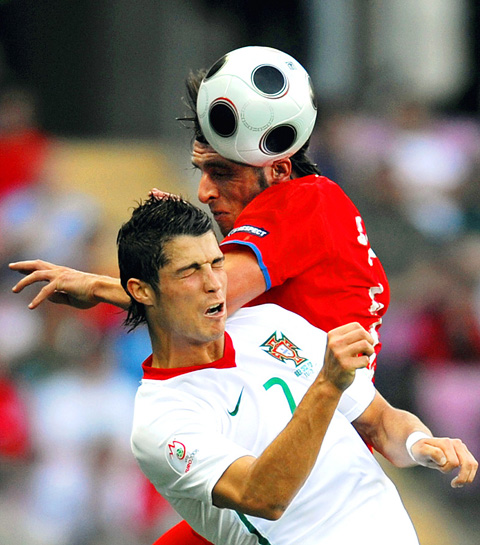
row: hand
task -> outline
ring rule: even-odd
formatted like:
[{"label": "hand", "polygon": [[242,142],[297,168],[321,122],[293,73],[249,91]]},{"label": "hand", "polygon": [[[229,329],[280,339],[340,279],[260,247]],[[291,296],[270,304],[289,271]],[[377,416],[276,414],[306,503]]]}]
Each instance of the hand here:
[{"label": "hand", "polygon": [[343,392],[350,386],[355,377],[355,371],[360,368],[367,367],[369,362],[369,358],[374,352],[374,339],[359,323],[351,323],[332,330],[328,333],[327,347],[324,365],[320,374],[325,379],[329,381],[338,389]]},{"label": "hand", "polygon": [[459,488],[473,481],[478,468],[478,462],[470,452],[466,446],[460,439],[442,438],[433,437],[421,439],[412,445],[411,451],[414,458],[420,465],[438,470],[445,474],[457,468],[460,468],[458,475],[451,482],[452,488]]},{"label": "hand", "polygon": [[34,309],[47,299],[55,303],[66,304],[81,309],[87,309],[95,306],[98,302],[93,293],[94,281],[97,276],[40,260],[32,260],[8,264],[11,269],[27,275],[12,288],[13,293],[19,293],[26,287],[38,282],[47,282],[30,303],[27,307]]},{"label": "hand", "polygon": [[181,200],[181,197],[177,195],[171,193],[165,192],[156,188],[152,188],[149,193],[149,197],[154,197],[159,200],[161,200],[167,198],[172,198],[177,200]]}]

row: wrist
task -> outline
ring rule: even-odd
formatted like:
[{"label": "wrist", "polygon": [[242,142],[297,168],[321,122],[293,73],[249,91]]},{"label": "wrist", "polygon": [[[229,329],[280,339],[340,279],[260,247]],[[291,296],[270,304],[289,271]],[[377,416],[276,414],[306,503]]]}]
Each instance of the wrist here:
[{"label": "wrist", "polygon": [[431,438],[431,436],[426,433],[422,431],[413,431],[407,438],[405,444],[406,449],[410,457],[415,463],[419,463],[415,458],[412,452],[412,448],[414,444],[418,442],[419,440],[427,438]]},{"label": "wrist", "polygon": [[128,310],[130,303],[130,299],[122,287],[119,279],[104,275],[95,275],[93,279],[92,292],[93,297],[96,303],[102,302],[114,305],[125,310]]}]

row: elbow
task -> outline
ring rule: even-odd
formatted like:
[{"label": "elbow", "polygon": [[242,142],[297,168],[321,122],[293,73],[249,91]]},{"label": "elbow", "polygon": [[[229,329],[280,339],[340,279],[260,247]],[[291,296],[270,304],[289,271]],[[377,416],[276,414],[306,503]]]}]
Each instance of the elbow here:
[{"label": "elbow", "polygon": [[272,508],[268,510],[263,517],[264,519],[272,521],[276,521],[280,519],[284,513],[285,509],[277,507],[278,508]]},{"label": "elbow", "polygon": [[263,499],[244,498],[241,503],[243,508],[240,510],[245,514],[262,518],[268,520],[275,521],[280,519],[286,510],[288,506],[278,502],[267,501]]}]

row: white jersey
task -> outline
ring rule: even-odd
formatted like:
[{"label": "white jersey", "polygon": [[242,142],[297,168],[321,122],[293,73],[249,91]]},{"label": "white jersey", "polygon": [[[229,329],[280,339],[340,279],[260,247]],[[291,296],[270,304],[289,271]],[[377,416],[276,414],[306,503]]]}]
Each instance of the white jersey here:
[{"label": "white jersey", "polygon": [[[418,545],[416,534],[397,492],[351,424],[373,400],[375,390],[368,374],[357,370],[355,382],[344,394],[328,428],[316,463],[308,479],[280,519],[271,521],[212,506],[212,491],[218,480],[233,461],[245,455],[259,456],[288,423],[294,410],[322,367],[327,335],[299,316],[273,304],[240,309],[227,322],[224,357],[211,364],[172,369],[151,368],[151,357],[144,364],[144,376],[136,397],[131,447],[141,468],[159,492],[196,531],[217,545],[322,545],[343,545],[353,542],[357,545]],[[302,457],[302,443],[292,446]]]}]

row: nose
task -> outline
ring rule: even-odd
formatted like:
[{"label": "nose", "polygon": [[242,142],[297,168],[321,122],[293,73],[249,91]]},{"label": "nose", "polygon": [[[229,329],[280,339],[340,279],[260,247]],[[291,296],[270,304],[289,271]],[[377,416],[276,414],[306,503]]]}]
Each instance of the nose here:
[{"label": "nose", "polygon": [[204,281],[205,291],[210,292],[216,292],[222,289],[223,285],[222,279],[224,271],[220,269],[213,269],[209,264],[204,271]]},{"label": "nose", "polygon": [[203,173],[200,180],[198,188],[198,200],[204,204],[207,204],[211,201],[219,197],[218,189],[215,183],[211,179],[207,173]]}]

